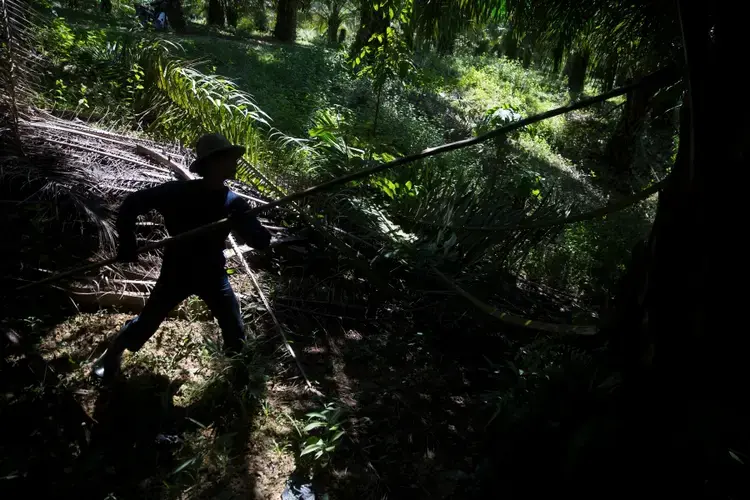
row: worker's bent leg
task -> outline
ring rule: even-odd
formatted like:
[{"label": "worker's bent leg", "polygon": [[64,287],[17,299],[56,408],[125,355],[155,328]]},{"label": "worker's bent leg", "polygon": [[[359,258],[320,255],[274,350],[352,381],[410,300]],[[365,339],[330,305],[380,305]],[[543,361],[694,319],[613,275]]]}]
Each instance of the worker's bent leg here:
[{"label": "worker's bent leg", "polygon": [[243,320],[240,311],[239,303],[233,291],[226,275],[221,275],[204,282],[197,293],[205,302],[221,327],[225,350],[229,354],[235,354],[241,351],[245,337]]},{"label": "worker's bent leg", "polygon": [[120,352],[126,348],[132,352],[138,351],[156,331],[162,322],[166,318],[170,311],[191,294],[184,284],[173,283],[169,280],[164,280],[160,278],[155,286],[140,315],[127,322],[114,341],[112,348]]},{"label": "worker's bent leg", "polygon": [[189,289],[172,280],[160,278],[155,286],[140,315],[126,323],[111,343],[105,353],[94,364],[92,374],[103,381],[112,380],[119,370],[120,360],[121,355],[124,350],[137,351],[155,332],[163,320],[172,309],[191,293]]}]

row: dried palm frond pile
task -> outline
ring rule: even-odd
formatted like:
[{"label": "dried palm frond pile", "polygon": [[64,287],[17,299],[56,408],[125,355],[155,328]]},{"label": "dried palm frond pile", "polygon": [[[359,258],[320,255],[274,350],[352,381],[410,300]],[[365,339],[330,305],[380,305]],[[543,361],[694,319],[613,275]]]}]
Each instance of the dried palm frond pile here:
[{"label": "dried palm frond pile", "polygon": [[[3,171],[3,187],[13,199],[3,200],[10,210],[32,204],[36,205],[50,203],[50,211],[37,211],[35,218],[27,220],[26,227],[56,226],[63,231],[60,237],[71,236],[71,241],[57,241],[60,247],[69,247],[83,240],[89,240],[88,254],[76,256],[92,259],[111,256],[115,252],[116,238],[112,230],[117,207],[129,193],[180,178],[167,167],[137,152],[144,149],[155,152],[186,168],[192,159],[191,152],[177,144],[160,143],[137,137],[94,128],[78,120],[63,120],[42,112],[37,112],[20,120],[18,126],[29,161],[5,164]],[[87,303],[93,300],[103,305],[123,305],[137,308],[158,276],[160,253],[154,252],[142,256],[139,263],[108,266],[95,277],[80,276],[71,288],[77,298]],[[140,245],[168,237],[159,214],[151,213],[138,222]],[[42,273],[51,272],[52,260],[56,271],[61,265],[58,258],[34,259],[34,252],[24,254],[20,248],[20,261],[26,270],[35,269]],[[231,186],[254,207],[268,200],[255,189],[238,181]],[[277,235],[287,233],[280,221],[261,219]],[[81,234],[74,237],[64,226]],[[44,184],[27,180],[45,178]],[[279,212],[272,212],[266,216],[274,217]],[[238,265],[238,273],[245,272]],[[69,203],[71,210],[64,209]]]}]

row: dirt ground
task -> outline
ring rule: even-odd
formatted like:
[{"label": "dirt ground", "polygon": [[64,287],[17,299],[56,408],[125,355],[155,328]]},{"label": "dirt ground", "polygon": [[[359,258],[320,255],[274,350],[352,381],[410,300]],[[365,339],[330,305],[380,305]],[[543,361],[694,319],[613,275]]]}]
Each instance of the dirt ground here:
[{"label": "dirt ground", "polygon": [[[138,353],[125,353],[122,377],[110,388],[99,387],[89,376],[90,368],[110,338],[131,315],[109,311],[75,314],[49,327],[39,325],[34,364],[29,356],[5,359],[3,392],[10,403],[5,417],[16,426],[14,436],[31,438],[2,446],[4,486],[29,482],[43,470],[51,471],[48,483],[36,485],[37,490],[74,492],[81,498],[239,498],[278,499],[292,475],[306,481],[314,471],[316,488],[334,498],[452,498],[470,486],[483,429],[492,413],[482,399],[482,387],[487,378],[481,371],[467,371],[460,352],[444,353],[428,333],[414,330],[413,321],[396,318],[386,312],[376,319],[355,321],[280,308],[277,312],[305,371],[322,397],[306,389],[299,370],[262,312],[248,308],[253,332],[240,374],[220,352],[221,341],[218,326],[194,303],[191,310],[165,321],[155,336]],[[305,438],[316,434],[300,431],[308,420],[305,414],[329,403],[343,410],[345,434],[325,464],[299,455]]]}]

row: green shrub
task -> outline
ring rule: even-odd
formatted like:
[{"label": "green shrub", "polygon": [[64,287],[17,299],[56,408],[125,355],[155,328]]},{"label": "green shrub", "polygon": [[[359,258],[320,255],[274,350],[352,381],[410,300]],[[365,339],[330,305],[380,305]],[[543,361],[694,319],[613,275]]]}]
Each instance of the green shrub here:
[{"label": "green shrub", "polygon": [[243,17],[238,21],[235,32],[238,36],[247,37],[251,36],[255,29],[255,23],[253,19],[249,17]]}]

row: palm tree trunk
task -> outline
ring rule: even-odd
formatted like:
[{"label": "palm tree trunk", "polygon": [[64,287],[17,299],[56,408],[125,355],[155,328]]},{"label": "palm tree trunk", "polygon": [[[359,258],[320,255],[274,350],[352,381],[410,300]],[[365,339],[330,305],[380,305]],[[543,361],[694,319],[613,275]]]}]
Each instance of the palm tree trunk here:
[{"label": "palm tree trunk", "polygon": [[184,33],[186,29],[186,25],[181,5],[180,0],[172,0],[167,3],[166,11],[170,26],[178,33]]},{"label": "palm tree trunk", "polygon": [[516,37],[509,31],[503,38],[502,44],[503,46],[503,54],[506,58],[515,60],[518,56],[518,42]]},{"label": "palm tree trunk", "polygon": [[558,75],[559,74],[564,53],[564,46],[562,42],[558,42],[553,52],[553,75]]},{"label": "palm tree trunk", "polygon": [[650,108],[649,103],[655,89],[646,87],[640,87],[629,93],[620,119],[606,148],[606,153],[611,169],[610,173],[613,182],[612,187],[624,194],[629,194],[637,186],[632,186],[631,168],[635,156],[636,146]]},{"label": "palm tree trunk", "polygon": [[209,0],[207,7],[207,24],[214,26],[224,26],[224,10],[223,6],[219,0]]},{"label": "palm tree trunk", "polygon": [[297,0],[278,0],[276,24],[274,30],[274,36],[279,40],[285,42],[292,42],[296,40],[297,18]]},{"label": "palm tree trunk", "polygon": [[376,103],[375,115],[374,116],[372,132],[372,137],[375,137],[376,133],[381,104],[381,98],[384,85],[381,85],[378,89]]},{"label": "palm tree trunk", "polygon": [[526,35],[522,41],[521,45],[522,55],[522,64],[525,69],[527,69],[531,66],[533,54],[533,49],[534,43],[531,35]]},{"label": "palm tree trunk", "polygon": [[602,84],[604,92],[608,92],[614,88],[615,80],[617,73],[618,66],[617,61],[614,57],[609,57],[606,62],[602,77]]},{"label": "palm tree trunk", "polygon": [[[736,54],[750,49],[743,24],[748,15],[746,5],[728,10],[724,4],[694,4],[681,0],[680,19],[689,69],[687,106],[683,106],[679,153],[667,185],[660,194],[657,214],[643,254],[630,312],[618,322],[625,354],[622,408],[632,408],[628,423],[636,440],[628,444],[644,458],[639,470],[654,472],[639,477],[639,482],[651,488],[667,488],[674,497],[688,497],[703,487],[705,475],[712,470],[728,470],[723,463],[729,447],[742,442],[743,425],[749,416],[743,400],[737,395],[746,393],[745,336],[737,332],[736,315],[725,315],[719,311],[739,311],[746,306],[745,296],[729,285],[745,258],[745,246],[727,242],[727,227],[737,227],[746,204],[728,185],[738,172],[746,169],[750,153],[749,122],[735,119],[742,114],[740,101],[727,106],[726,97],[744,94],[743,67],[736,64]],[[669,458],[671,471],[657,468]],[[622,456],[630,456],[629,450],[623,450]]]},{"label": "palm tree trunk", "polygon": [[389,20],[384,17],[384,9],[380,9],[379,11],[375,11],[373,5],[373,0],[361,0],[360,11],[360,24],[354,41],[350,49],[350,54],[353,58],[359,56],[363,47],[367,44],[372,35],[376,33],[385,33]]},{"label": "palm tree trunk", "polygon": [[333,46],[337,45],[338,41],[338,29],[341,24],[340,5],[334,4],[332,7],[330,15],[327,21],[327,40],[329,45]]},{"label": "palm tree trunk", "polygon": [[574,52],[571,57],[568,79],[568,84],[571,95],[577,97],[583,91],[585,82],[586,72],[588,67],[590,54],[588,50],[582,49]]},{"label": "palm tree trunk", "polygon": [[237,5],[227,1],[225,8],[226,23],[230,26],[236,28],[238,19]]},{"label": "palm tree trunk", "polygon": [[441,32],[438,39],[437,48],[438,53],[442,55],[450,55],[453,53],[455,46],[455,37],[449,33],[445,33]]}]

